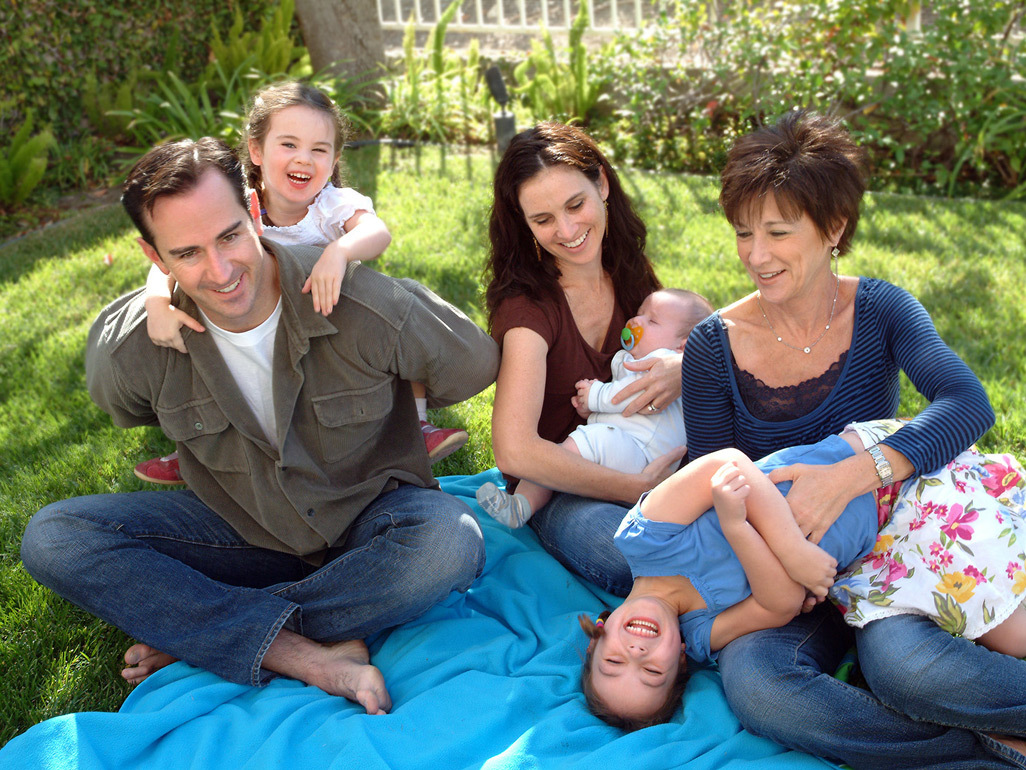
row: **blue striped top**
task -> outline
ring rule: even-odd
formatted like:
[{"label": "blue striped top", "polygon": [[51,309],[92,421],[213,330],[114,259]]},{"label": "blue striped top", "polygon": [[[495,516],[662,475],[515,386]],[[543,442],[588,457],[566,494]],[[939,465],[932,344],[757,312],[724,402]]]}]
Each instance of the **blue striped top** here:
[{"label": "blue striped top", "polygon": [[802,417],[777,423],[753,417],[742,401],[732,369],[727,331],[718,311],[695,327],[685,347],[682,370],[683,406],[688,433],[688,453],[692,459],[726,447],[736,447],[754,460],[788,446],[814,443],[840,430],[849,422],[895,417],[899,402],[899,371],[904,371],[914,386],[930,403],[922,413],[883,442],[904,455],[920,473],[933,471],[967,448],[994,424],[994,414],[988,398],[976,375],[940,338],[928,313],[910,293],[881,280],[861,277],[856,291],[852,344],[836,385],[823,402]]}]

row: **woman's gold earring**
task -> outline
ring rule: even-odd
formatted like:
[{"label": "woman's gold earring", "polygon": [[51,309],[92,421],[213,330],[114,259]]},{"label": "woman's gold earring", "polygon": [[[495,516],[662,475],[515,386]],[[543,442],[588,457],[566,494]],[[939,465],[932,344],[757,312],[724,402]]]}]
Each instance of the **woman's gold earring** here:
[{"label": "woman's gold earring", "polygon": [[542,262],[542,257],[539,243],[536,238],[533,238],[538,262]]}]

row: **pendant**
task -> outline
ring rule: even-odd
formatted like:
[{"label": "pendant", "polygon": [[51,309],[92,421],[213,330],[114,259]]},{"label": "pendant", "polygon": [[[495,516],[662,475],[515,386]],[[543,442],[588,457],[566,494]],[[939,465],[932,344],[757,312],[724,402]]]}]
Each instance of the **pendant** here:
[{"label": "pendant", "polygon": [[807,347],[803,348],[803,352],[808,355],[811,351],[811,347],[805,346]]}]

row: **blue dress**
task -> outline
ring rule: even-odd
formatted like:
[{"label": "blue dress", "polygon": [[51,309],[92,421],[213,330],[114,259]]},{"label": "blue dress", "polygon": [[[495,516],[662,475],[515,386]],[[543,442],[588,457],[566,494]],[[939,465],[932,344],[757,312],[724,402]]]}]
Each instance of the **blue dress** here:
[{"label": "blue dress", "polygon": [[[615,536],[616,545],[628,561],[634,577],[676,575],[687,577],[707,605],[705,609],[688,612],[680,617],[680,626],[689,657],[701,662],[716,660],[716,653],[710,649],[710,633],[713,620],[720,612],[750,596],[751,590],[744,571],[722,531],[716,512],[712,508],[689,525],[649,520],[642,515],[639,502],[626,515]],[[876,503],[873,494],[867,493],[852,500],[819,544],[843,567],[865,555],[874,547],[877,531]],[[785,448],[758,461],[756,465],[766,473],[776,468],[798,463],[825,465],[853,456],[854,452],[846,441],[835,435],[815,444]],[[786,481],[775,485],[785,496],[792,482]]]}]

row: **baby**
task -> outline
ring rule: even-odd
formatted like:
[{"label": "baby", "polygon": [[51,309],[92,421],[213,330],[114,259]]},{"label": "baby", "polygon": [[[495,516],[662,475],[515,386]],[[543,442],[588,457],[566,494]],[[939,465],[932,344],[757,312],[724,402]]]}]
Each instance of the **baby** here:
[{"label": "baby", "polygon": [[[622,336],[623,349],[614,356],[611,363],[612,381],[605,384],[592,379],[576,382],[577,394],[571,401],[580,415],[588,420],[588,424],[575,429],[561,445],[566,450],[598,464],[628,473],[639,473],[654,459],[687,442],[680,398],[656,412],[642,410],[628,417],[621,414],[633,398],[614,405],[611,401],[616,394],[643,373],[629,371],[623,363],[683,350],[689,333],[696,324],[713,312],[711,304],[701,295],[683,289],[661,289],[647,296],[636,315],[628,321]],[[490,482],[481,486],[476,495],[479,504],[490,516],[512,528],[523,526],[552,497],[552,490],[522,479],[512,495]]]}]

